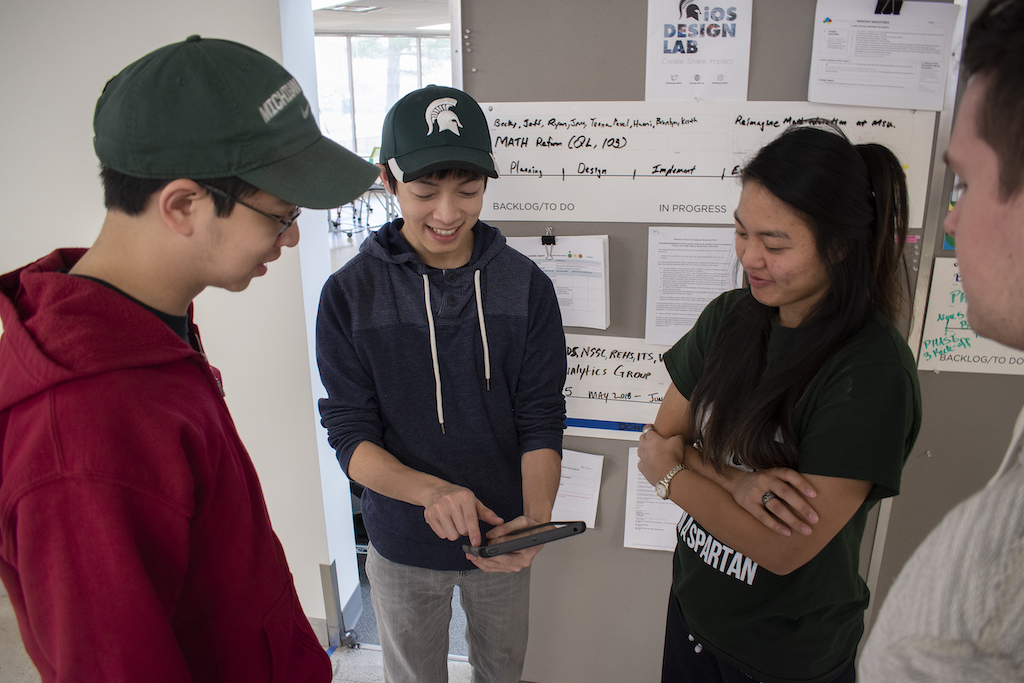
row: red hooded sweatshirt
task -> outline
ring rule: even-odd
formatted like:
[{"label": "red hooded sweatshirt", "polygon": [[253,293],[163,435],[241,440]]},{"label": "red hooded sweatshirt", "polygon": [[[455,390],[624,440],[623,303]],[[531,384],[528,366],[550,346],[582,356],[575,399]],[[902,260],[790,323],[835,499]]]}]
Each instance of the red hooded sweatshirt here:
[{"label": "red hooded sweatshirt", "polygon": [[24,644],[44,681],[246,681],[331,681],[331,665],[301,609],[281,545],[273,531],[254,467],[240,440],[210,365],[154,314],[102,284],[65,274],[83,251],[57,251],[35,263],[0,277],[0,548],[0,574],[16,613]]}]

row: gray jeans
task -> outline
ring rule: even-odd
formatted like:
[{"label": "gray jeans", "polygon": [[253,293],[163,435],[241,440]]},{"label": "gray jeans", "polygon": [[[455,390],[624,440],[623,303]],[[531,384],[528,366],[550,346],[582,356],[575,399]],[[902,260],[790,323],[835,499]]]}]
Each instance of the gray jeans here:
[{"label": "gray jeans", "polygon": [[385,679],[390,683],[446,683],[448,679],[447,660],[452,597],[455,585],[459,586],[461,603],[467,619],[467,638],[473,683],[520,683],[527,644],[529,599],[529,568],[510,574],[484,572],[478,569],[467,571],[439,571],[398,564],[381,557],[371,545],[368,550],[366,568],[371,588],[371,598],[376,615],[383,657]]}]

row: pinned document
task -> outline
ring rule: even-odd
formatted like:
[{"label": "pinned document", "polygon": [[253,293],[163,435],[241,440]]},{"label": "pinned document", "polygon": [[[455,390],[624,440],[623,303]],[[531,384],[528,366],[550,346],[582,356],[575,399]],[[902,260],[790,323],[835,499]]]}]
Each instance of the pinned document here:
[{"label": "pinned document", "polygon": [[735,232],[729,229],[701,227],[650,227],[648,245],[647,296],[645,342],[652,344],[673,345],[692,328],[700,314],[709,302],[722,293],[742,286],[742,272],[735,255]]},{"label": "pinned document", "polygon": [[629,452],[624,533],[624,547],[654,550],[674,551],[676,544],[677,536],[676,527],[682,515],[682,509],[670,500],[661,499],[639,471],[638,467],[639,459],[637,447],[631,447]]},{"label": "pinned document", "polygon": [[960,8],[957,4],[942,2],[903,2],[897,10],[895,4],[866,0],[818,0],[813,39],[811,71],[808,83],[808,100],[813,102],[940,111],[943,106],[953,40]]},{"label": "pinned document", "polygon": [[604,456],[563,449],[562,453],[560,483],[551,515],[552,519],[576,519],[585,521],[589,529],[596,528],[596,514],[598,505]]},{"label": "pinned document", "polygon": [[555,236],[549,233],[546,245],[544,237],[506,237],[507,244],[534,261],[553,282],[561,312],[563,326],[608,329],[610,321],[608,259],[609,244],[607,235],[584,236]]}]

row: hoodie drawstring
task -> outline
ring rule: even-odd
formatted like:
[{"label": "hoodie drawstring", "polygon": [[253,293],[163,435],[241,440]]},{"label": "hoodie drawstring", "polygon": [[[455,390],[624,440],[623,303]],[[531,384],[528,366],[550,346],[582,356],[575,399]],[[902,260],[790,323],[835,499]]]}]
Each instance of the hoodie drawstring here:
[{"label": "hoodie drawstring", "polygon": [[444,423],[441,382],[440,376],[434,322],[431,307],[428,275],[424,273],[423,276],[425,304],[428,322],[430,346],[432,358],[435,383],[435,396],[436,408],[439,424],[441,425],[442,433],[444,433]]},{"label": "hoodie drawstring", "polygon": [[[444,422],[442,392],[438,358],[435,328],[430,299],[430,291],[428,275],[423,273],[424,295],[435,384],[435,398],[438,421],[444,434]],[[484,370],[486,385],[488,392],[491,373],[489,354],[489,346],[487,336],[482,303],[481,284],[481,272],[478,268],[474,273],[474,283],[478,318],[483,349]]]},{"label": "hoodie drawstring", "polygon": [[483,311],[480,280],[481,276],[481,272],[479,269],[474,272],[474,282],[478,317],[483,349],[483,355],[486,385],[487,391],[489,391],[489,382],[491,375],[491,371],[489,359],[489,347],[487,337]]}]

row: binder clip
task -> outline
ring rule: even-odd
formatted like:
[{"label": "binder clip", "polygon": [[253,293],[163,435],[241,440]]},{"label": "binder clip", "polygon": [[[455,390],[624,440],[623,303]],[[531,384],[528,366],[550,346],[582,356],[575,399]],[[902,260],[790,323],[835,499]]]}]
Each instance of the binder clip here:
[{"label": "binder clip", "polygon": [[874,13],[877,15],[899,15],[904,0],[878,0]]},{"label": "binder clip", "polygon": [[545,246],[546,256],[546,260],[553,260],[553,248],[556,242],[553,227],[549,226],[545,229],[545,234],[541,236],[541,243]]}]

